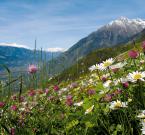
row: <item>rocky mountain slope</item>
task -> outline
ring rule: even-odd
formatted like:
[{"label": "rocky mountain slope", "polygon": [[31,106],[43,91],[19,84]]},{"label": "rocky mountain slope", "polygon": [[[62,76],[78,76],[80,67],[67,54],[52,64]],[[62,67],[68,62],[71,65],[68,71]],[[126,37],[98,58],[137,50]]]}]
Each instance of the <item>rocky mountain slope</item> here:
[{"label": "rocky mountain slope", "polygon": [[[135,37],[137,35],[143,30],[145,29],[145,20],[139,19],[129,19],[124,17],[120,17],[120,18],[109,23],[104,26],[103,26],[96,31],[91,33],[91,34],[84,38],[79,41],[69,49],[61,55],[62,56],[54,62],[59,63],[61,64],[59,65],[63,65],[64,68],[66,68],[72,65],[77,61],[81,59],[85,56],[86,56],[93,51],[100,48],[104,48],[109,47],[116,46],[127,43],[127,42],[132,41]],[[63,70],[60,66],[57,66],[55,70],[56,71],[61,70],[59,69]]]}]

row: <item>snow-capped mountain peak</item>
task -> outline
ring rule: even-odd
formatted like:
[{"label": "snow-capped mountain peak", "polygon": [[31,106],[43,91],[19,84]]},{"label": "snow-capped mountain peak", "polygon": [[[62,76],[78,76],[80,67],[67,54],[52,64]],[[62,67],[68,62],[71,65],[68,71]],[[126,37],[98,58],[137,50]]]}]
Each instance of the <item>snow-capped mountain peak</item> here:
[{"label": "snow-capped mountain peak", "polygon": [[122,16],[117,20],[124,21],[128,21],[130,20],[126,17]]},{"label": "snow-capped mountain peak", "polygon": [[134,23],[138,25],[141,25],[144,29],[145,27],[145,20],[139,18],[137,19],[132,19],[132,23]]},{"label": "snow-capped mountain peak", "polygon": [[122,26],[131,25],[135,25],[143,28],[144,30],[145,26],[145,20],[139,18],[135,19],[129,19],[126,17],[120,17],[119,19],[112,21],[107,25],[109,26],[116,25],[120,26],[118,25]]}]

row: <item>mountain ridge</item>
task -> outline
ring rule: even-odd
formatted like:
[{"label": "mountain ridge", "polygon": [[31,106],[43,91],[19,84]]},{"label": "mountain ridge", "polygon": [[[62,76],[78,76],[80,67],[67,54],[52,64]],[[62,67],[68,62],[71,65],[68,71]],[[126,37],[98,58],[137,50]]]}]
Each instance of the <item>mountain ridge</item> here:
[{"label": "mountain ridge", "polygon": [[[55,63],[61,63],[61,65],[65,65],[65,68],[67,68],[75,63],[87,55],[91,52],[97,49],[102,48],[116,46],[127,43],[135,38],[134,36],[140,33],[145,27],[145,20],[139,19],[130,19],[123,17],[120,18],[109,23],[99,28],[98,30],[91,33],[86,37],[85,37],[80,40],[66,51],[67,52],[62,53],[62,54],[59,58],[55,60]],[[61,69],[61,71],[63,70],[60,66],[56,66],[54,67],[56,72]],[[120,25],[120,23],[121,21],[122,25]],[[119,22],[119,23],[115,23],[118,22]]]}]

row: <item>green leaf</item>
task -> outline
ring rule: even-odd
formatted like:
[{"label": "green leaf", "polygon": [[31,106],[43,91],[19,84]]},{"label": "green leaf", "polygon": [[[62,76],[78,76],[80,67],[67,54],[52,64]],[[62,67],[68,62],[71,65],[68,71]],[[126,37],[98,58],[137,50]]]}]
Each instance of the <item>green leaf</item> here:
[{"label": "green leaf", "polygon": [[90,122],[88,121],[85,123],[86,127],[90,128],[94,126],[95,125]]},{"label": "green leaf", "polygon": [[1,125],[5,130],[9,135],[10,133],[8,129],[5,125],[1,124]]},{"label": "green leaf", "polygon": [[89,98],[85,98],[84,101],[83,105],[82,105],[85,110],[92,106],[92,102]]},{"label": "green leaf", "polygon": [[78,120],[75,120],[71,121],[71,122],[67,124],[66,129],[69,130],[78,124],[80,122]]},{"label": "green leaf", "polygon": [[103,83],[101,82],[99,82],[96,87],[96,89],[97,91],[104,90]]}]

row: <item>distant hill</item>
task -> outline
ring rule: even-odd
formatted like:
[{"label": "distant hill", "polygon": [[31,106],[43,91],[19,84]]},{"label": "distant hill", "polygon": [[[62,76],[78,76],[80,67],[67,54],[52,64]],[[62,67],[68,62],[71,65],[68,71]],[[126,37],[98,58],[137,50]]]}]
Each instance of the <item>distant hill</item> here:
[{"label": "distant hill", "polygon": [[[3,64],[7,66],[11,69],[15,68],[16,69],[24,68],[28,66],[29,64],[33,63],[37,63],[41,60],[47,60],[47,61],[51,59],[52,59],[52,52],[42,51],[38,51],[38,50],[34,52],[34,50],[26,49],[27,48],[22,48],[7,46],[0,46],[0,64]],[[53,52],[53,56],[54,58],[60,55],[61,52]],[[4,70],[1,68],[0,66],[0,70]]]}]

